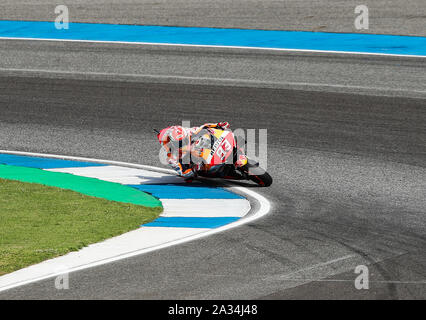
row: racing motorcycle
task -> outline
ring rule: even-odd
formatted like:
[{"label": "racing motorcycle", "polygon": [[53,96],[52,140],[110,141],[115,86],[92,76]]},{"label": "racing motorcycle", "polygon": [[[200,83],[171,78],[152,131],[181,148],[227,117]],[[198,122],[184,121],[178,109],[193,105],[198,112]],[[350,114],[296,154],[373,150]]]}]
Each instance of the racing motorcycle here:
[{"label": "racing motorcycle", "polygon": [[218,178],[236,180],[249,180],[254,182],[263,187],[269,187],[272,183],[272,178],[264,169],[260,167],[258,162],[251,160],[243,156],[243,162],[238,166],[235,165],[238,160],[241,160],[240,155],[245,155],[242,147],[238,145],[237,138],[232,131],[213,128],[204,128],[200,133],[191,136],[189,151],[182,155],[182,159],[185,159],[198,167],[197,174],[200,176],[210,178]]}]

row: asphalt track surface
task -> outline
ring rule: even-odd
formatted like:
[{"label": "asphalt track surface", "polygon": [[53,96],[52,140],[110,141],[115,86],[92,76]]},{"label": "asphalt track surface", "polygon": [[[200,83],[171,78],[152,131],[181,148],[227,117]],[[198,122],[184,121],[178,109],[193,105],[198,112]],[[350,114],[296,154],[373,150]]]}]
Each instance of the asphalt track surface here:
[{"label": "asphalt track surface", "polygon": [[[426,164],[426,111],[424,98],[405,98],[302,90],[165,83],[149,83],[103,80],[69,80],[59,77],[0,76],[0,146],[5,149],[73,155],[158,165],[158,147],[150,130],[187,120],[194,124],[210,121],[228,120],[234,128],[268,128],[268,170],[276,182],[268,189],[256,189],[273,203],[273,211],[267,217],[236,229],[196,241],[71,274],[69,290],[57,291],[52,279],[14,289],[0,294],[0,298],[134,298],[138,299],[191,298],[362,298],[424,298],[426,293],[425,214]],[[354,287],[354,268],[360,264],[370,265],[370,290],[357,291]]]},{"label": "asphalt track surface", "polygon": [[[328,32],[361,32],[385,34],[416,35],[426,36],[426,8],[423,0],[366,0],[362,1],[354,0],[207,0],[200,1],[196,0],[128,0],[124,1],[108,0],[87,1],[83,0],[67,0],[71,22],[86,22],[155,25],[209,27],[285,30],[321,31]],[[31,2],[24,0],[3,0],[0,6],[0,20],[31,20],[54,21],[57,15],[53,11],[59,3],[55,0],[40,0]],[[354,11],[359,4],[367,5],[369,10],[369,30],[355,30],[354,23],[356,15]]]},{"label": "asphalt track surface", "polygon": [[118,80],[149,83],[176,83],[285,89],[356,93],[367,95],[381,95],[407,97],[426,97],[426,78],[424,58],[339,54],[292,52],[278,52],[270,50],[219,48],[201,48],[174,46],[111,44],[46,41],[1,40],[0,45],[0,72],[5,75],[26,75],[34,77],[48,77],[53,75],[58,78],[92,79],[99,80]]}]

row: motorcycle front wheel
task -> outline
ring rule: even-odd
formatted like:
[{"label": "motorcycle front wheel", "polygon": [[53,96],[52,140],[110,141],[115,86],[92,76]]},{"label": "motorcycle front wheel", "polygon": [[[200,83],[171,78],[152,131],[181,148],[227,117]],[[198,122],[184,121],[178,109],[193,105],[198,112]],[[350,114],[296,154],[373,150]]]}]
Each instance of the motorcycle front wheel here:
[{"label": "motorcycle front wheel", "polygon": [[268,187],[272,184],[273,180],[271,176],[270,176],[268,172],[259,166],[259,163],[256,162],[249,159],[247,165],[243,166],[244,170],[248,176],[248,179],[256,183],[260,186],[264,187]]}]

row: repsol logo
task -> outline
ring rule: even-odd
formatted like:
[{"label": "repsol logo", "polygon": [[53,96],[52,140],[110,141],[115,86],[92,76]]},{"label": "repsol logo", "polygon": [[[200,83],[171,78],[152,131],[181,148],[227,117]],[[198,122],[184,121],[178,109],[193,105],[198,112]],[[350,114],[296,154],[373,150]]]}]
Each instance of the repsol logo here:
[{"label": "repsol logo", "polygon": [[213,155],[217,148],[221,143],[223,141],[224,137],[220,137],[214,144],[210,154]]}]

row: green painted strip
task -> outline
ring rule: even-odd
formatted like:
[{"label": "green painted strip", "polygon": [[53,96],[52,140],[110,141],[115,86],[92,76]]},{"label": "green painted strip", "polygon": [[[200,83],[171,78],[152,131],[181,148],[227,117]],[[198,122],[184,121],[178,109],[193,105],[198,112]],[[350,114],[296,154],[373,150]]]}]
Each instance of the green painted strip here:
[{"label": "green painted strip", "polygon": [[67,189],[91,196],[119,202],[128,203],[150,207],[161,207],[162,205],[158,199],[148,194],[136,189],[116,183],[109,182],[92,178],[78,176],[66,173],[54,172],[46,171],[39,169],[15,166],[7,165],[0,165],[0,178],[12,180],[17,180],[23,182],[36,183],[48,186],[58,187],[63,189]]}]

